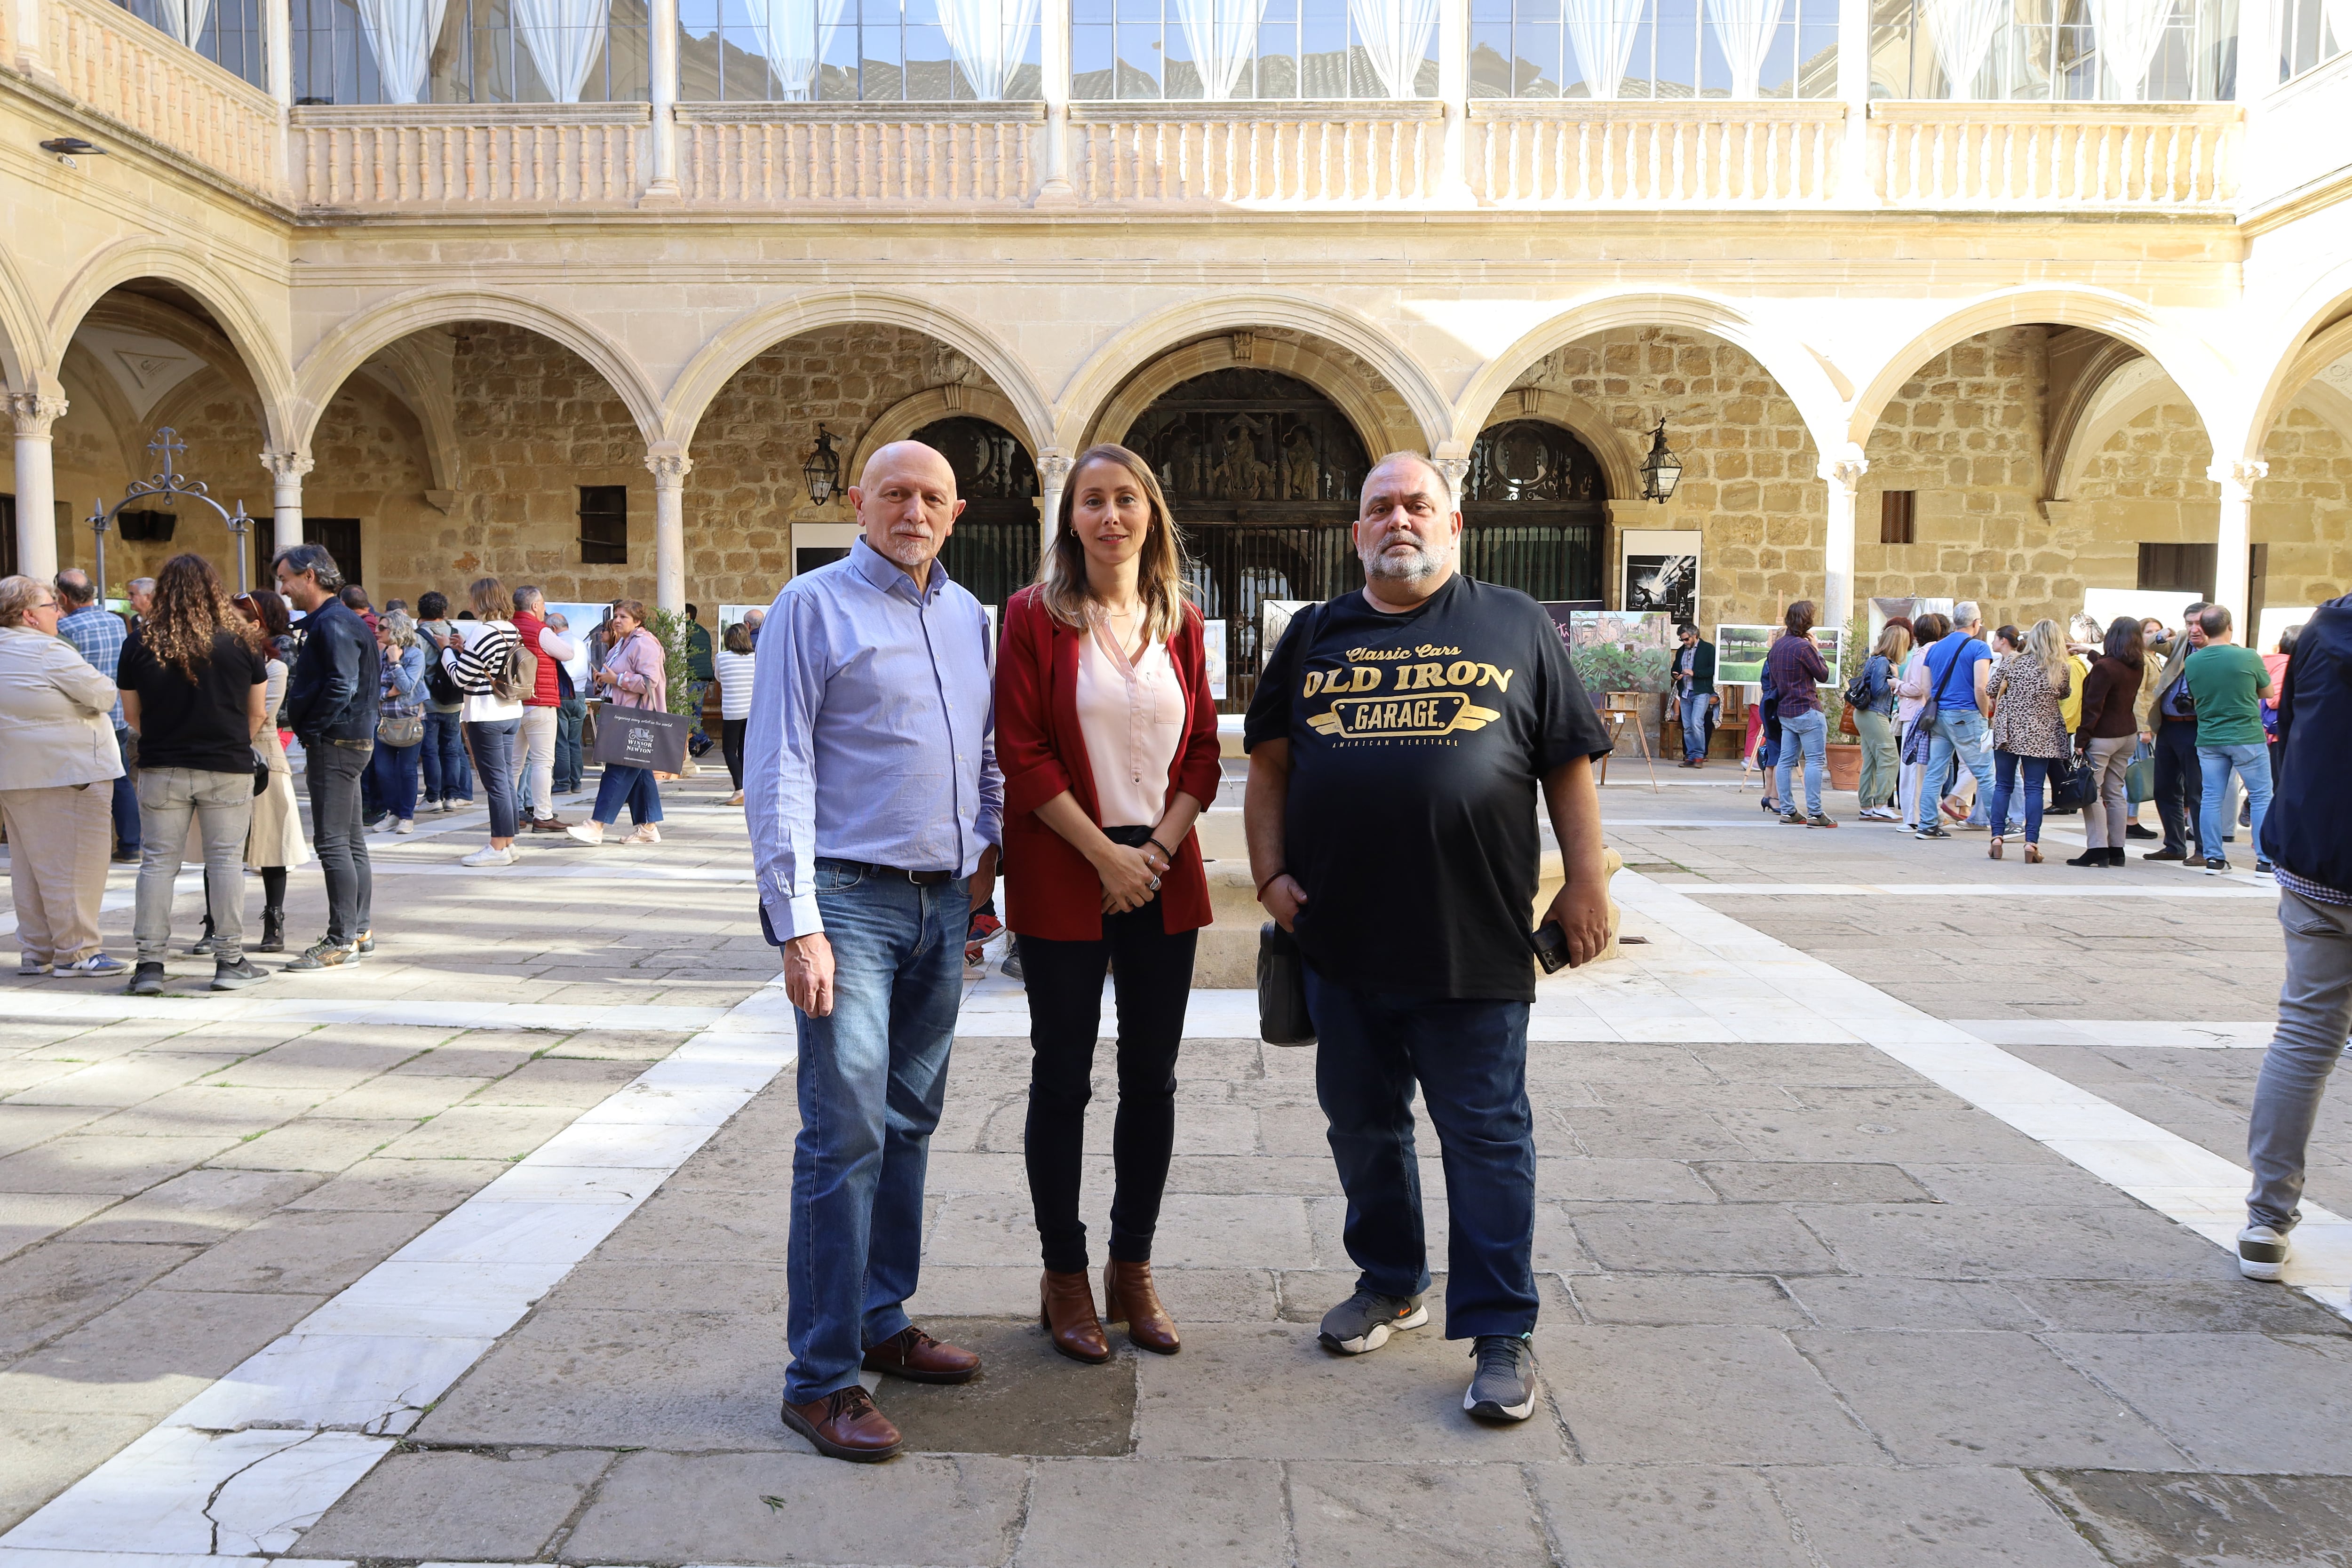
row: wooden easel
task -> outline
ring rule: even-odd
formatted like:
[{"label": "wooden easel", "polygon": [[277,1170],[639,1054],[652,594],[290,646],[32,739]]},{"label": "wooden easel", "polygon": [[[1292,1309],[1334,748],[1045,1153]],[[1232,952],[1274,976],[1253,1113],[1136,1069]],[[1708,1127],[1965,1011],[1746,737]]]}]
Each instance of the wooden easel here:
[{"label": "wooden easel", "polygon": [[[1640,721],[1638,693],[1608,693],[1601,716],[1611,731],[1613,747],[1629,726],[1636,739],[1638,747],[1647,764],[1654,792],[1660,790],[1654,754],[1647,744],[1645,729]],[[1608,757],[1602,759],[1601,783],[1606,784]]]}]

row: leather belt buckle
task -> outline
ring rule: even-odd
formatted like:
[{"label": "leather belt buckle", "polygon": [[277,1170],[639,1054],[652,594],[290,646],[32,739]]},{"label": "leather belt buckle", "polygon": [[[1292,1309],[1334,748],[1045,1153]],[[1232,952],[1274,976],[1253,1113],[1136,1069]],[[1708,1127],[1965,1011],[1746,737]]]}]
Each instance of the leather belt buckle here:
[{"label": "leather belt buckle", "polygon": [[908,870],[898,873],[903,875],[915,886],[934,886],[943,884],[952,879],[953,872],[946,869],[922,871]]}]

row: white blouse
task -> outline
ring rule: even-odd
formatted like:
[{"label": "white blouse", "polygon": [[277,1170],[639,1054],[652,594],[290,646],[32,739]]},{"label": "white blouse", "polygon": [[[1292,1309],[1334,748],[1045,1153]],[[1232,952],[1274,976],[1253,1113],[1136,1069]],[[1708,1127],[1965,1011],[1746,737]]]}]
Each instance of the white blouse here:
[{"label": "white blouse", "polygon": [[1153,826],[1164,814],[1171,768],[1184,732],[1187,704],[1165,641],[1153,641],[1132,664],[1123,657],[1108,629],[1098,617],[1081,642],[1076,673],[1076,703],[1103,826]]}]

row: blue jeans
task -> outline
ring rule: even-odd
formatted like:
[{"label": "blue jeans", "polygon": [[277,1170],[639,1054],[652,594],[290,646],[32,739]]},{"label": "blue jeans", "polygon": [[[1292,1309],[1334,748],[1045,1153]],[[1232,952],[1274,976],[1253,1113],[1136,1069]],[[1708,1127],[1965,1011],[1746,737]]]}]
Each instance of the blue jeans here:
[{"label": "blue jeans", "polygon": [[592,817],[598,823],[608,826],[615,822],[625,802],[629,809],[633,823],[640,825],[661,822],[662,815],[658,789],[651,770],[609,764],[604,767]]},{"label": "blue jeans", "polygon": [[475,769],[479,773],[488,808],[490,838],[510,838],[516,834],[519,822],[518,772],[514,752],[521,721],[512,720],[469,722],[464,726]]},{"label": "blue jeans", "polygon": [[2314,901],[2282,888],[2278,913],[2284,938],[2285,968],[2274,1035],[2263,1058],[2249,1121],[2248,1150],[2254,1180],[2248,1200],[2248,1220],[2285,1232],[2299,1219],[2308,1147],[2328,1078],[2344,1053],[2352,1023],[2352,908]]},{"label": "blue jeans", "polygon": [[583,738],[586,704],[584,699],[575,696],[559,704],[553,784],[556,793],[567,794],[576,792],[582,785],[583,763]]},{"label": "blue jeans", "polygon": [[834,1010],[824,1018],[798,1016],[797,1100],[803,1123],[795,1140],[789,1235],[786,1400],[802,1405],[856,1384],[866,1350],[909,1326],[903,1303],[916,1289],[919,1268],[928,1141],[940,1118],[961,988],[963,942],[971,911],[967,881],[959,878],[930,887],[864,872],[848,863],[821,858],[814,866],[813,885],[835,964]]},{"label": "blue jeans", "polygon": [[461,800],[470,804],[474,795],[472,778],[464,744],[460,713],[427,710],[424,717],[425,731],[421,758],[424,796],[428,800]]},{"label": "blue jeans", "polygon": [[1979,783],[1979,808],[1994,786],[1987,720],[1974,708],[1960,710],[1943,710],[1937,713],[1932,729],[1928,761],[1923,777],[1916,826],[1923,831],[1940,822],[1944,782],[1956,762],[1967,767]]},{"label": "blue jeans", "polygon": [[119,726],[114,731],[119,755],[124,763],[124,772],[112,781],[110,807],[117,851],[127,855],[139,853],[142,845],[140,807],[130,762],[130,730]]},{"label": "blue jeans", "polygon": [[1681,697],[1679,713],[1685,760],[1702,760],[1706,752],[1714,698],[1713,694],[1690,694]]},{"label": "blue jeans", "polygon": [[2267,745],[2260,742],[2218,746],[2200,744],[2197,752],[2203,777],[2199,837],[2200,849],[2208,859],[2225,857],[2224,837],[2233,825],[2227,821],[2225,808],[2231,771],[2234,768],[2243,784],[2249,803],[2252,841],[2259,847],[2263,824],[2272,798],[2273,783]]},{"label": "blue jeans", "polygon": [[378,742],[369,765],[377,796],[392,818],[398,820],[414,818],[416,805],[419,759],[423,744],[394,748]]},{"label": "blue jeans", "polygon": [[1318,1033],[1317,1087],[1339,1179],[1348,1199],[1343,1242],[1360,1271],[1359,1286],[1398,1297],[1421,1294],[1430,1284],[1412,1105],[1417,1079],[1440,1141],[1449,1207],[1448,1339],[1529,1332],[1539,1305],[1532,1268],[1536,1161],[1526,1077],[1526,1037],[1530,1007],[1526,1003],[1364,992],[1330,984],[1307,967],[1307,1003]]},{"label": "blue jeans", "polygon": [[1825,715],[1818,710],[1783,715],[1780,720],[1782,740],[1775,766],[1776,795],[1784,815],[1792,810],[1791,791],[1794,772],[1801,752],[1808,816],[1822,816],[1822,790],[1826,756],[1827,731]]},{"label": "blue jeans", "polygon": [[2024,835],[2026,842],[2038,844],[2043,813],[2050,759],[2034,756],[2022,756],[1997,749],[1994,755],[1996,784],[1985,809],[1995,836],[2005,833],[2020,764],[2023,767],[2024,782],[2023,796]]}]

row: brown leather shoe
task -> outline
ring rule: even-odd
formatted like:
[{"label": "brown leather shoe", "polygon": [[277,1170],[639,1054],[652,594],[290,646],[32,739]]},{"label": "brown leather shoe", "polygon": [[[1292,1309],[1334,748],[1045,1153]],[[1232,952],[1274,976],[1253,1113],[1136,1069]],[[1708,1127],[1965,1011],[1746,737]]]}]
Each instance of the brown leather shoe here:
[{"label": "brown leather shoe", "polygon": [[823,1455],[852,1462],[875,1463],[891,1458],[899,1449],[903,1439],[895,1426],[883,1415],[862,1385],[854,1384],[805,1405],[782,1404],[782,1423],[809,1440]]},{"label": "brown leather shoe", "polygon": [[898,1334],[868,1349],[863,1361],[865,1369],[917,1382],[933,1384],[962,1384],[977,1376],[982,1367],[981,1357],[974,1352],[938,1341],[911,1325]]},{"label": "brown leather shoe", "polygon": [[1112,1355],[1097,1314],[1088,1275],[1083,1270],[1066,1273],[1045,1271],[1041,1284],[1041,1322],[1049,1331],[1055,1349],[1070,1358],[1092,1364],[1107,1362]]},{"label": "brown leather shoe", "polygon": [[530,830],[534,832],[546,833],[559,833],[567,831],[571,825],[553,816],[541,818],[533,818],[530,822]]},{"label": "brown leather shoe", "polygon": [[1150,1262],[1107,1261],[1104,1276],[1104,1321],[1109,1323],[1127,1322],[1131,1342],[1139,1347],[1161,1354],[1176,1354],[1181,1349],[1181,1339],[1174,1324],[1157,1296]]}]

